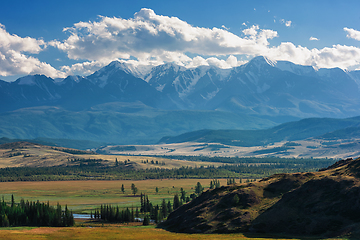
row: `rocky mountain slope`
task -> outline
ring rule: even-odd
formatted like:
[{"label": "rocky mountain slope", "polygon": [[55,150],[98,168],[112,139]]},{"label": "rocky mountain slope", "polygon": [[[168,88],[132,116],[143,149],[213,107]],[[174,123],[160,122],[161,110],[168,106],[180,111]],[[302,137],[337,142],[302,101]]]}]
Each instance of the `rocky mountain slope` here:
[{"label": "rocky mountain slope", "polygon": [[282,234],[294,236],[305,236],[332,237],[339,236],[358,237],[360,233],[360,204],[359,200],[360,188],[359,170],[360,166],[360,159],[347,159],[336,163],[328,168],[312,173],[278,174],[254,183],[236,184],[207,191],[203,193],[193,201],[182,206],[172,213],[162,225],[165,229],[180,232],[198,233],[196,232],[211,233],[246,232],[273,234]]}]

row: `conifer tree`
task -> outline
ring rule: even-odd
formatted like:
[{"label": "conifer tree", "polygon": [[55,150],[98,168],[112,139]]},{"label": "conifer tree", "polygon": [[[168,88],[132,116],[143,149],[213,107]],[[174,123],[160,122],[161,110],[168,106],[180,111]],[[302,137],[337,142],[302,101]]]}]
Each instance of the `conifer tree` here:
[{"label": "conifer tree", "polygon": [[146,226],[150,224],[150,219],[149,215],[145,215],[143,222],[143,225]]},{"label": "conifer tree", "polygon": [[210,189],[214,189],[214,186],[213,181],[210,181]]},{"label": "conifer tree", "polygon": [[171,213],[173,209],[172,208],[170,200],[169,199],[167,206],[167,210],[169,215]]},{"label": "conifer tree", "polygon": [[180,206],[180,202],[179,199],[178,194],[175,194],[173,202],[173,208],[174,210],[178,208]]},{"label": "conifer tree", "polygon": [[182,187],[180,190],[181,195],[180,200],[185,201],[186,199],[186,193]]},{"label": "conifer tree", "polygon": [[162,215],[165,219],[166,218],[168,214],[168,210],[165,199],[162,200],[161,209]]},{"label": "conifer tree", "polygon": [[195,193],[199,195],[199,194],[203,192],[203,188],[200,182],[197,182],[197,185],[195,187]]}]

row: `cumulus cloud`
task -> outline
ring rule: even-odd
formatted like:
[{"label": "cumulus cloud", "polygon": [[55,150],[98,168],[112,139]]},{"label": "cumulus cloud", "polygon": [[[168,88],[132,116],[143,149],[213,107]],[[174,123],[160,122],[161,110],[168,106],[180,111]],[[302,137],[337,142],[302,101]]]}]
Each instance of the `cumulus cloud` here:
[{"label": "cumulus cloud", "polygon": [[315,37],[312,37],[312,36],[308,39],[311,41],[319,41],[319,39]]},{"label": "cumulus cloud", "polygon": [[98,70],[102,67],[103,67],[107,64],[97,61],[87,61],[83,62],[74,64],[71,66],[63,66],[61,67],[61,71],[65,73],[67,75],[89,75]]},{"label": "cumulus cloud", "polygon": [[76,23],[73,27],[65,28],[64,31],[70,33],[70,37],[63,41],[52,40],[49,44],[67,53],[69,59],[108,62],[114,58],[125,59],[135,58],[142,62],[161,63],[166,61],[183,62],[192,60],[183,53],[189,53],[207,56],[220,56],[243,54],[252,54],[256,48],[259,51],[269,45],[268,40],[277,36],[277,32],[270,30],[260,30],[257,25],[243,31],[248,37],[242,38],[224,29],[214,28],[210,29],[206,28],[195,27],[175,17],[171,17],[158,15],[151,9],[142,9],[130,19],[100,17],[100,21],[90,22],[82,22]]},{"label": "cumulus cloud", "polygon": [[360,41],[360,31],[357,31],[357,30],[345,27],[344,30],[345,31],[348,33],[347,36],[349,38],[354,39],[358,41]]},{"label": "cumulus cloud", "polygon": [[296,46],[290,42],[282,42],[279,46],[270,48],[265,55],[273,59],[280,60],[285,60],[304,65],[310,65],[316,68],[329,68],[338,67],[344,69],[346,69],[352,66],[360,65],[360,48],[355,47],[351,46],[338,45],[334,45],[331,47],[327,47],[320,49],[315,48],[313,49],[309,49],[305,47],[300,46]]},{"label": "cumulus cloud", "polygon": [[[0,25],[0,75],[27,74],[42,73],[52,77],[57,77],[72,74],[88,75],[116,59],[127,63],[134,67],[156,66],[165,62],[172,62],[185,67],[195,67],[203,65],[229,68],[246,63],[243,61],[239,61],[236,56],[246,56],[250,58],[256,56],[263,55],[275,60],[287,60],[298,64],[311,65],[317,68],[323,67],[327,68],[334,67],[348,68],[360,65],[360,49],[355,47],[340,45],[319,49],[309,49],[303,46],[296,46],[290,42],[283,42],[275,46],[270,44],[270,40],[278,37],[278,33],[270,29],[261,29],[259,25],[248,26],[245,22],[241,25],[248,27],[242,30],[242,36],[234,34],[225,27],[219,28],[207,28],[193,26],[176,17],[157,15],[153,10],[145,8],[134,14],[133,18],[125,19],[114,17],[99,16],[98,21],[80,22],[76,23],[72,26],[62,30],[69,35],[63,40],[54,40],[47,43],[41,40],[28,37],[24,38],[7,33],[3,25]],[[58,70],[34,57],[28,54],[38,54],[50,45],[66,53],[69,59],[77,60],[79,62],[71,66],[63,66]],[[360,31],[348,28],[343,29],[348,33],[347,37],[360,40]],[[282,19],[279,21],[289,28],[293,22]],[[309,37],[311,41],[318,40],[314,37]]]},{"label": "cumulus cloud", "polygon": [[50,65],[46,63],[42,62],[38,59],[26,54],[37,54],[42,51],[43,51],[46,46],[45,41],[27,37],[23,38],[18,36],[14,34],[13,35],[7,32],[4,25],[0,24],[0,76],[8,76],[20,74],[33,74],[40,73],[45,74],[52,77],[59,77],[64,76],[61,72],[57,70]]},{"label": "cumulus cloud", "polygon": [[[246,55],[251,57],[262,55],[279,60],[287,60],[298,64],[311,65],[317,68],[326,67],[338,67],[345,68],[360,64],[359,49],[355,47],[336,45],[329,48],[317,49],[311,49],[301,46],[296,46],[290,42],[283,42],[277,46],[271,46],[269,40],[278,37],[278,33],[270,29],[261,29],[257,24],[242,30],[243,38],[228,31],[224,25],[223,29],[215,28],[204,28],[193,26],[178,18],[158,15],[153,10],[144,8],[129,19],[100,16],[99,21],[89,22],[80,22],[63,30],[71,35],[63,41],[53,41],[49,44],[67,53],[70,59],[86,60],[82,63],[62,69],[67,72],[79,71],[83,69],[87,72],[106,64],[115,59],[131,62],[135,65],[148,65],[152,66],[161,64],[165,62],[173,62],[184,67],[195,67],[201,65],[209,65],[227,68],[241,64],[234,56],[239,55]],[[344,28],[352,37],[356,38],[358,31],[352,29]],[[289,28],[293,22],[282,19],[279,21]],[[190,58],[187,53],[200,56]],[[319,40],[311,36],[310,40]],[[222,60],[227,56],[229,60]],[[241,25],[246,26],[246,22]]]}]

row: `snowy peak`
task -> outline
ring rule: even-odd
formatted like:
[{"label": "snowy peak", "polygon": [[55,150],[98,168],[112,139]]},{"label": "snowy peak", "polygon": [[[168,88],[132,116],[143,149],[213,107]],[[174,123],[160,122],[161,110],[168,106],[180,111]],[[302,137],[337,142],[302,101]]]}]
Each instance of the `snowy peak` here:
[{"label": "snowy peak", "polygon": [[277,62],[275,66],[279,69],[283,71],[287,71],[298,75],[312,76],[317,73],[316,72],[315,70],[312,66],[308,66],[298,65],[291,62],[285,61],[277,61]]},{"label": "snowy peak", "polygon": [[126,64],[122,63],[118,61],[113,61],[108,65],[102,68],[91,75],[87,77],[92,83],[100,87],[100,88],[104,88],[109,82],[118,79],[123,79],[123,78],[128,76],[132,76],[131,71],[127,68]]},{"label": "snowy peak", "polygon": [[23,85],[32,86],[37,85],[39,86],[50,82],[53,83],[54,83],[54,80],[45,76],[46,75],[30,75],[19,78],[14,82],[18,85]]},{"label": "snowy peak", "polygon": [[118,61],[113,61],[113,62],[97,71],[93,74],[91,75],[98,77],[100,77],[104,75],[109,75],[114,73],[115,72],[122,71],[128,74],[130,74],[132,73],[130,69],[129,69],[125,63],[122,63]]},{"label": "snowy peak", "polygon": [[308,76],[314,76],[316,73],[315,69],[311,66],[298,65],[288,61],[276,61],[264,56],[259,56],[252,59],[252,60],[247,63],[245,67],[248,66],[248,68],[256,69],[257,71],[261,71],[270,67],[278,69],[282,71],[285,71],[290,72],[297,75]]},{"label": "snowy peak", "polygon": [[270,66],[275,67],[276,65],[276,61],[275,61],[263,56],[259,56],[255,57],[246,64],[246,65],[250,65],[259,67]]},{"label": "snowy peak", "polygon": [[[113,61],[108,65],[103,68],[105,72],[106,71],[122,71],[126,73],[134,76],[138,78],[144,79],[147,74],[151,71],[152,67],[153,66],[145,65],[137,65],[129,63],[127,63],[119,61]],[[102,70],[101,68],[99,71]]]},{"label": "snowy peak", "polygon": [[29,85],[29,86],[37,84],[35,82],[35,77],[32,75],[28,75],[30,76],[27,76],[20,78],[16,81],[18,85]]}]

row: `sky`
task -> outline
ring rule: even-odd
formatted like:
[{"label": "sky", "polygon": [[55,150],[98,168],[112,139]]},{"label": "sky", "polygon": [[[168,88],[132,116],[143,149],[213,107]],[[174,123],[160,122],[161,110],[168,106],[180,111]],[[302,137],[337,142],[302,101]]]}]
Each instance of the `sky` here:
[{"label": "sky", "polygon": [[13,81],[22,76],[32,74],[42,74],[54,78],[63,78],[69,75],[88,75],[115,60],[125,62],[134,68],[147,69],[142,66],[155,66],[169,61],[188,68],[206,65],[229,68],[244,64],[256,56],[262,55],[274,60],[286,60],[297,64],[313,66],[315,69],[340,67],[345,70],[360,70],[360,1],[334,1],[328,0],[304,1],[251,1],[229,0],[216,1],[212,0],[154,1],[125,1],[121,0],[111,1],[95,1],[61,0],[43,1],[37,0],[27,1],[14,0],[1,2],[0,15],[0,80]]}]

